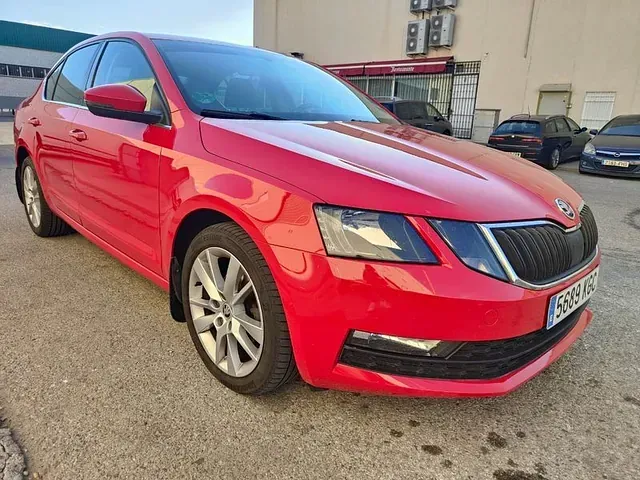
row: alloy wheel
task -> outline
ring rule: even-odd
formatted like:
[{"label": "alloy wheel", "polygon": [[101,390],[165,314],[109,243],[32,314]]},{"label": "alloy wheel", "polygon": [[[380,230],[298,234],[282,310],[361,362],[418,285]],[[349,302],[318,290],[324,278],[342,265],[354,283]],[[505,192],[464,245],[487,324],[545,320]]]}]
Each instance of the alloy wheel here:
[{"label": "alloy wheel", "polygon": [[223,372],[233,377],[243,377],[249,375],[257,366],[262,353],[264,341],[264,323],[259,298],[253,282],[245,268],[238,259],[225,249],[217,247],[210,247],[202,251],[196,258],[191,269],[189,279],[189,306],[193,324],[199,340],[212,362]]},{"label": "alloy wheel", "polygon": [[41,212],[40,195],[34,172],[32,166],[26,166],[23,173],[23,184],[22,182],[25,205],[28,217],[33,227],[38,228],[41,221]]},{"label": "alloy wheel", "polygon": [[560,150],[557,148],[552,151],[551,158],[551,164],[554,168],[558,166],[559,165],[560,157]]}]

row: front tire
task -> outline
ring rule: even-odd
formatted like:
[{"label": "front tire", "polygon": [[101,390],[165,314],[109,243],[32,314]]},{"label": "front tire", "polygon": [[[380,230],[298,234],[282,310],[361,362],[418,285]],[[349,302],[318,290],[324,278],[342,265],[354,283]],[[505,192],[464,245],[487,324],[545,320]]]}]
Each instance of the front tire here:
[{"label": "front tire", "polygon": [[182,270],[181,287],[184,312],[191,337],[201,358],[209,370],[221,383],[238,393],[257,395],[272,392],[293,379],[297,372],[293,355],[289,333],[281,300],[274,280],[266,262],[255,244],[243,229],[232,221],[207,227],[196,236],[187,251]]},{"label": "front tire", "polygon": [[52,212],[43,194],[41,185],[31,158],[27,157],[22,163],[21,172],[21,180],[23,196],[23,201],[28,221],[33,232],[40,237],[54,237],[68,234],[74,231],[63,220]]}]

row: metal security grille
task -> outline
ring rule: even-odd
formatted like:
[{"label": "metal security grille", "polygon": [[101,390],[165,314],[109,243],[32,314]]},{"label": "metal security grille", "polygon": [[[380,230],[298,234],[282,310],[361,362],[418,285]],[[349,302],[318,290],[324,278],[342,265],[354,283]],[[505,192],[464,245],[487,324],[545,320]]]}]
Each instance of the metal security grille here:
[{"label": "metal security grille", "polygon": [[590,129],[600,129],[611,119],[615,102],[616,92],[586,92],[581,121],[581,125]]},{"label": "metal security grille", "polygon": [[472,139],[474,119],[481,62],[449,62],[444,73],[372,75],[366,75],[347,77],[350,82],[373,97],[388,97],[392,96],[405,100],[418,100],[430,103],[451,121],[454,130],[453,135],[459,138]]}]

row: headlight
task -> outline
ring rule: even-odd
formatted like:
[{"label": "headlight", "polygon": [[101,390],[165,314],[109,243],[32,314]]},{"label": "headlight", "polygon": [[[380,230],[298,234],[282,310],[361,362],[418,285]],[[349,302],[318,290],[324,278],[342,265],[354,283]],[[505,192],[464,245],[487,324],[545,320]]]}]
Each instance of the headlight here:
[{"label": "headlight", "polygon": [[402,215],[318,205],[314,209],[328,255],[346,257],[401,262],[435,264],[439,261],[406,218]]},{"label": "headlight", "polygon": [[594,146],[591,142],[590,142],[586,144],[583,150],[583,153],[586,155],[596,155],[596,150]]},{"label": "headlight", "polygon": [[507,276],[498,261],[478,227],[473,223],[459,221],[439,220],[430,220],[431,224],[449,245],[456,255],[468,266],[473,269],[500,279],[507,280]]}]

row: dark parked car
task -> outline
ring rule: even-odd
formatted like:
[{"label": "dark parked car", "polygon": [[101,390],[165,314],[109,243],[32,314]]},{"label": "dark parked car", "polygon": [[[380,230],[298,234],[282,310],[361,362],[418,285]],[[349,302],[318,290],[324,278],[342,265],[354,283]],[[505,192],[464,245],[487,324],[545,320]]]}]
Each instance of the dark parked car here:
[{"label": "dark parked car", "polygon": [[377,100],[388,110],[393,113],[400,119],[410,125],[446,135],[452,135],[453,129],[451,123],[431,104],[423,101],[411,100],[404,100],[393,97],[377,97]]},{"label": "dark parked car", "polygon": [[536,116],[523,114],[514,116],[499,125],[489,138],[488,146],[543,165],[549,169],[555,169],[562,162],[580,157],[585,145],[591,138],[586,128],[582,128],[570,118],[562,115],[546,116]]},{"label": "dark parked car", "polygon": [[582,154],[579,169],[580,173],[597,173],[609,175],[635,177],[640,178],[640,115],[625,115],[614,118],[599,131],[593,129],[590,133],[595,136],[590,142],[586,144]]}]

